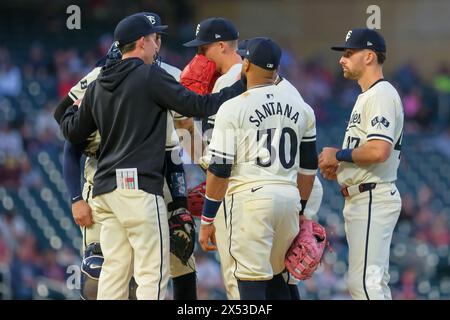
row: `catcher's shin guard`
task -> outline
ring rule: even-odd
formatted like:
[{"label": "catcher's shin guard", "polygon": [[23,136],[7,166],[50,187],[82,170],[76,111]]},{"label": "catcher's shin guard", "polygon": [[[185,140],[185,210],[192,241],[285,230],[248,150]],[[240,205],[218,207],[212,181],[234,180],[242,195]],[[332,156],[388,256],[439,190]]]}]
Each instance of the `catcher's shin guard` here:
[{"label": "catcher's shin guard", "polygon": [[178,277],[173,278],[173,300],[197,300],[196,283],[196,272],[192,272]]}]

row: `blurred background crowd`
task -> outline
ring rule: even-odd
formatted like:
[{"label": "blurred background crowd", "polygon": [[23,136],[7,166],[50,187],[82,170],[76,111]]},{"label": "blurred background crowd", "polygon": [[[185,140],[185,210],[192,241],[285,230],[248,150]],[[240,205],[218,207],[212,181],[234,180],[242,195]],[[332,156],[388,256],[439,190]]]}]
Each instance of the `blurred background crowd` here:
[{"label": "blurred background crowd", "polygon": [[[169,34],[163,38],[162,60],[182,69],[195,53],[179,45],[193,38],[197,22],[209,16],[225,16],[236,22],[242,36],[271,35],[245,33],[245,20],[237,13],[197,10],[206,1],[138,1],[132,4],[103,0],[81,1],[82,29],[69,31],[65,26],[67,15],[65,9],[70,3],[64,1],[43,6],[43,1],[22,1],[11,4],[0,4],[0,25],[0,299],[78,299],[77,287],[69,285],[78,271],[70,267],[80,264],[81,235],[71,216],[68,191],[62,178],[62,153],[63,139],[53,116],[53,110],[74,84],[92,69],[96,61],[104,55],[112,43],[112,31],[116,23],[127,14],[145,10],[159,13],[169,28]],[[388,38],[388,72],[384,75],[401,93],[405,115],[405,130],[397,185],[402,195],[403,205],[401,216],[394,233],[391,250],[391,286],[394,299],[450,299],[450,59],[437,60],[425,71],[418,69],[418,62],[405,57],[402,63],[391,64]],[[331,63],[326,55],[302,55],[285,39],[278,40],[283,48],[281,74],[294,84],[316,113],[317,123],[318,150],[329,145],[340,146],[349,115],[360,90],[357,83],[343,79],[338,63],[339,56],[333,54]],[[346,286],[347,251],[342,214],[343,202],[337,184],[323,181],[324,195],[318,219],[327,229],[332,247],[312,279],[299,283],[302,299],[350,299]],[[217,256],[205,254],[198,246],[196,253],[199,299],[225,299]],[[187,164],[188,183],[191,188],[202,179],[200,171]],[[334,41],[340,43],[348,28],[343,25]],[[361,11],[361,24],[365,21],[365,11]],[[230,1],[237,7],[238,1]],[[265,6],[272,1],[264,0]]]}]

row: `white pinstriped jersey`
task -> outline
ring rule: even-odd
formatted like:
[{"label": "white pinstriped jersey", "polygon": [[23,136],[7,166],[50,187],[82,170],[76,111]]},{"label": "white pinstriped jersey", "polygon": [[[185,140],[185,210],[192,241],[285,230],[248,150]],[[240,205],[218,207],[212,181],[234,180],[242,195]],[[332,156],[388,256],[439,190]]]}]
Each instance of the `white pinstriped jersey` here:
[{"label": "white pinstriped jersey", "polygon": [[388,82],[383,80],[376,83],[366,91],[359,95],[352,112],[350,118],[343,143],[342,148],[356,148],[364,144],[370,140],[377,139],[386,141],[392,144],[392,150],[390,156],[385,162],[363,166],[359,166],[353,163],[345,162],[341,162],[337,174],[337,179],[339,184],[349,186],[364,183],[371,183],[394,182],[397,178],[397,171],[400,160],[400,154],[404,117],[401,99],[395,88]]},{"label": "white pinstriped jersey", "polygon": [[[181,70],[176,67],[163,62],[161,62],[160,66],[171,75],[179,82],[181,73]],[[171,111],[174,120],[184,120],[188,118],[188,117],[182,115],[174,111]]]},{"label": "white pinstriped jersey", "polygon": [[[84,174],[86,180],[93,185],[93,179],[97,165],[96,154],[100,144],[100,136],[98,131],[96,131],[88,138],[88,142],[84,152],[88,157],[86,158]],[[96,67],[75,85],[69,92],[69,97],[74,100],[83,99],[87,88],[90,83],[96,80],[101,70],[101,67]],[[174,117],[178,117],[177,120],[183,119],[184,116],[182,116],[173,111],[168,110],[167,115],[166,144],[166,151],[168,151],[179,148],[179,139],[173,123]],[[178,68],[162,62],[161,67],[174,77],[178,82],[180,77],[181,72]]]},{"label": "white pinstriped jersey", "polygon": [[[236,81],[240,79],[240,75],[242,67],[242,63],[237,63],[230,67],[230,68],[226,73],[222,75],[217,79],[213,88],[212,93],[217,93],[221,90],[225,88],[233,85]],[[213,128],[214,126],[215,119],[216,115],[211,115],[213,116],[208,117],[208,125]],[[209,141],[211,139],[208,139],[208,143]]]},{"label": "white pinstriped jersey", "polygon": [[209,150],[209,156],[218,157],[233,163],[227,194],[247,189],[256,185],[281,183],[297,186],[297,172],[314,175],[317,171],[300,168],[300,143],[312,141],[316,139],[315,115],[311,107],[302,100],[298,92],[287,85],[282,85],[271,85],[251,88],[239,96],[224,103],[218,111]]},{"label": "white pinstriped jersey", "polygon": [[[71,89],[68,94],[70,98],[74,101],[78,99],[82,100],[85,94],[87,88],[90,83],[96,80],[101,70],[101,67],[97,67],[92,70],[73,87]],[[97,130],[87,138],[88,142],[84,151],[88,157],[95,157],[100,143],[100,136]]]}]

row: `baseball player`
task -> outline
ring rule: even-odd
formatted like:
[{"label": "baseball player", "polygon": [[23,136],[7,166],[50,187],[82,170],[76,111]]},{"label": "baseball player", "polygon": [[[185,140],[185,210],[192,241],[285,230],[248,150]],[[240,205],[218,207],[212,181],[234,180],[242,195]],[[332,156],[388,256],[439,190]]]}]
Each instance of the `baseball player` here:
[{"label": "baseball player", "polygon": [[[212,92],[218,92],[223,88],[230,86],[240,79],[240,74],[242,62],[241,57],[236,53],[238,42],[238,31],[232,22],[227,19],[218,17],[204,19],[198,25],[196,31],[196,38],[182,45],[189,47],[196,47],[198,53],[203,55],[214,62],[216,66],[216,71],[221,75],[215,82]],[[206,142],[209,143],[211,136],[211,129],[214,127],[215,115],[202,120],[202,129],[206,136]]]},{"label": "baseball player", "polygon": [[317,155],[315,149],[315,118],[313,110],[290,91],[274,84],[277,75],[276,71],[281,55],[281,51],[277,44],[267,38],[254,38],[249,41],[242,66],[242,77],[247,80],[247,92],[224,103],[217,114],[209,151],[211,158],[207,178],[206,196],[199,238],[202,249],[207,250],[216,250],[215,225],[215,216],[226,193],[224,211],[229,241],[229,252],[234,261],[233,273],[237,280],[240,299],[291,299],[288,286],[283,278],[285,254],[298,232],[299,226],[299,213],[306,204],[312,189],[317,169]]},{"label": "baseball player", "polygon": [[397,91],[383,76],[382,65],[385,59],[386,47],[384,39],[377,31],[369,29],[353,29],[346,34],[345,44],[331,48],[343,52],[340,62],[345,78],[358,81],[362,91],[355,104],[350,117],[341,149],[325,147],[319,157],[319,165],[322,175],[326,178],[337,181],[341,187],[341,192],[345,199],[343,213],[345,221],[345,228],[349,249],[348,288],[353,299],[376,299],[383,300],[392,299],[388,285],[389,279],[389,259],[391,238],[401,210],[401,198],[395,184],[400,158],[404,117],[401,100]]},{"label": "baseball player", "polygon": [[[95,299],[97,290],[93,287],[98,284],[98,278],[91,271],[88,264],[95,258],[89,258],[94,254],[101,257],[100,238],[100,224],[94,222],[89,204],[92,199],[93,178],[97,165],[96,155],[100,141],[100,136],[97,130],[90,138],[84,151],[87,156],[84,173],[85,182],[82,195],[80,185],[80,161],[82,150],[73,146],[69,142],[65,141],[64,163],[63,168],[65,180],[71,191],[73,217],[81,228],[83,236],[83,252],[84,256],[82,268],[83,272],[83,284],[81,293],[83,299]],[[183,166],[174,164],[170,155],[179,149],[178,138],[174,129],[172,112],[167,112],[166,152],[166,182],[164,186],[164,198],[169,210],[168,218],[182,208],[186,208],[186,187]],[[191,300],[196,299],[196,287],[195,262],[192,254],[187,265],[181,263],[180,259],[170,253],[170,274],[173,281],[174,300]],[[97,78],[102,67],[98,66],[72,88],[68,95],[70,106],[75,100],[83,98],[88,85]],[[114,43],[107,55],[108,60],[99,61],[100,65],[120,60],[121,54]],[[181,72],[179,69],[163,62],[159,62],[161,67],[178,80]],[[146,12],[147,16],[151,17],[153,25],[158,26],[162,32],[168,27],[162,25],[160,17],[156,14]],[[161,47],[160,32],[157,37],[158,53]],[[88,289],[95,294],[87,294]],[[100,270],[95,270],[95,274],[99,274]],[[101,263],[103,258],[99,258]],[[178,118],[182,116],[177,114]]]},{"label": "baseball player", "polygon": [[55,116],[66,139],[75,144],[83,143],[97,128],[102,136],[97,168],[94,178],[93,202],[102,225],[100,234],[104,261],[99,281],[98,299],[119,299],[125,297],[132,270],[138,286],[136,293],[138,299],[164,299],[168,283],[169,249],[168,223],[162,223],[167,219],[166,209],[162,199],[164,158],[163,152],[167,123],[166,109],[173,109],[186,116],[205,117],[216,113],[221,103],[243,92],[240,81],[214,95],[200,96],[186,89],[165,71],[153,63],[157,48],[156,33],[160,31],[152,24],[151,19],[143,13],[129,16],[121,20],[115,29],[114,36],[123,55],[121,61],[102,70],[97,80],[89,85],[80,108],[75,104],[58,117],[62,110],[55,111]]},{"label": "baseball player", "polygon": [[[323,194],[323,188],[319,178],[314,179],[314,185],[307,203],[303,211],[304,215],[306,219],[311,219],[316,216],[318,212],[321,205]],[[277,72],[277,77],[275,81],[275,85],[279,86],[284,91],[291,91],[292,94],[297,96],[300,101],[304,104],[306,103],[301,95],[297,89],[285,78],[281,76]],[[295,277],[291,276],[287,270],[283,275],[289,286],[290,291],[292,300],[299,300],[300,298],[297,285],[298,281]],[[243,55],[246,53],[247,47],[249,41],[250,40],[246,39],[239,42],[238,47],[238,53]],[[236,283],[236,278],[233,277],[228,281]]]},{"label": "baseball player", "polygon": [[[184,44],[187,47],[196,47],[198,53],[213,61],[216,65],[216,71],[221,75],[215,82],[212,92],[218,92],[222,89],[231,85],[240,78],[242,66],[242,60],[240,55],[236,52],[238,43],[238,32],[234,24],[227,19],[219,17],[213,17],[201,21],[197,26],[195,39]],[[223,208],[220,209],[216,217],[216,234],[220,263],[226,292],[228,299],[239,299],[239,293],[236,280],[233,275],[232,271],[234,266],[234,262],[230,255]],[[202,120],[202,126],[203,136],[207,145],[209,144],[214,126],[215,120],[215,115]],[[184,128],[192,131],[193,122],[189,122]],[[194,138],[191,142],[194,143]]]}]

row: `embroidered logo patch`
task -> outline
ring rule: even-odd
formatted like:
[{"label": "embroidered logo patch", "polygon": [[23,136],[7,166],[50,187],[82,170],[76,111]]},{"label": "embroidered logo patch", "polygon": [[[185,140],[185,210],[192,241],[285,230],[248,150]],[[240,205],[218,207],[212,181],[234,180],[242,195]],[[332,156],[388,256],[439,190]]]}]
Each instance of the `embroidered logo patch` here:
[{"label": "embroidered logo patch", "polygon": [[82,80],[80,84],[82,90],[86,89],[88,85],[87,83],[87,79],[83,80]]},{"label": "embroidered logo patch", "polygon": [[382,125],[386,128],[388,128],[390,124],[388,120],[384,117],[382,117],[376,116],[376,117],[372,119],[371,123],[373,127],[378,126],[376,127],[381,128],[381,124]]}]

